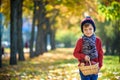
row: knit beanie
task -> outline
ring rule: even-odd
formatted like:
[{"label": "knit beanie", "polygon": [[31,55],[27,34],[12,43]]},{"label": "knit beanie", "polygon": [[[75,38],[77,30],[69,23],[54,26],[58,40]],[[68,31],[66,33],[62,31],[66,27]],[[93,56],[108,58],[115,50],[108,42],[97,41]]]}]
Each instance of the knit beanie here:
[{"label": "knit beanie", "polygon": [[83,33],[83,28],[84,24],[88,23],[92,24],[92,25],[94,29],[94,33],[96,29],[96,28],[95,24],[93,20],[90,16],[87,16],[86,18],[82,20],[81,25],[81,30]]}]

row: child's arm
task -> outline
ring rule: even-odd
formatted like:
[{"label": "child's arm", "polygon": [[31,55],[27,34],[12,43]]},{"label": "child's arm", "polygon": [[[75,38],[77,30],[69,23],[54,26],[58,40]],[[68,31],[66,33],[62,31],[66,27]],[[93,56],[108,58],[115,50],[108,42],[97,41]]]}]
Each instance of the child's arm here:
[{"label": "child's arm", "polygon": [[99,40],[99,48],[98,55],[99,67],[101,68],[103,64],[103,54],[102,43],[100,39]]},{"label": "child's arm", "polygon": [[84,59],[86,55],[82,53],[82,39],[79,39],[77,42],[76,46],[73,53],[74,57],[75,57],[79,60],[83,60]]}]

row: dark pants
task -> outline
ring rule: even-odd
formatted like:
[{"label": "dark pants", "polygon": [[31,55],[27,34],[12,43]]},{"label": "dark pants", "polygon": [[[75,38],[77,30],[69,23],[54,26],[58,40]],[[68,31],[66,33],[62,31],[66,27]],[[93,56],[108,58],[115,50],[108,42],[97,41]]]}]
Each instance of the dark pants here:
[{"label": "dark pants", "polygon": [[98,74],[94,74],[86,76],[85,77],[79,69],[79,71],[81,79],[82,80],[97,80],[98,78]]}]

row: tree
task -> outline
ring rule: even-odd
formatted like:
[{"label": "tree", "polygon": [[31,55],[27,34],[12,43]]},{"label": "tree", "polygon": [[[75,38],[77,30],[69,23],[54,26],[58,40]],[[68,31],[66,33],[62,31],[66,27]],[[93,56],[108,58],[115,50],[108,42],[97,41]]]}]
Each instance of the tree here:
[{"label": "tree", "polygon": [[17,11],[18,9],[17,14],[17,27],[16,25],[17,29],[17,37],[18,35],[17,40],[17,45],[18,43],[17,48],[17,50],[19,55],[18,58],[19,56],[18,60],[23,61],[26,59],[24,57],[23,46],[24,48],[23,44],[22,31],[22,8],[23,0],[18,0]]},{"label": "tree", "polygon": [[40,14],[37,15],[38,17],[37,21],[38,20],[37,30],[38,29],[37,33],[36,46],[36,53],[35,51],[36,55],[43,54],[44,51],[45,53],[45,27],[44,29],[45,25],[44,27],[45,19],[45,14],[46,16],[45,9],[45,5],[42,1],[38,1],[37,7],[38,5],[39,9],[38,7],[38,13]]},{"label": "tree", "polygon": [[32,25],[31,37],[30,42],[30,58],[34,57],[35,55],[33,51],[34,38],[35,30],[35,24],[37,16],[37,15],[36,11],[37,13],[36,7],[37,9],[36,5],[37,7],[37,1],[34,1],[33,16]]},{"label": "tree", "polygon": [[[120,5],[119,1],[113,1],[110,3],[111,2],[107,2],[107,5],[105,1],[103,5],[102,3],[99,7],[100,11],[100,13],[104,15],[104,16],[107,20],[112,22],[112,26],[113,28],[111,32],[114,36],[112,38],[112,43],[109,44],[111,44],[111,48],[110,46],[112,52],[114,52],[119,53],[119,61],[120,63],[120,45],[116,45],[116,44],[120,44],[120,39],[119,41],[120,35],[120,15],[119,17],[120,13]],[[109,31],[108,29],[107,32]]]},{"label": "tree", "polygon": [[17,51],[17,4],[16,4],[18,0],[11,0],[10,2],[11,6],[10,7],[11,11],[10,18],[10,44],[11,42],[10,49],[11,49],[10,54],[10,65],[16,65],[17,63],[17,55],[16,57]]},{"label": "tree", "polygon": [[[11,25],[10,23],[11,27],[10,35],[11,33],[10,37],[11,35],[11,41],[12,42],[14,42],[10,44],[12,45],[11,46],[15,45],[15,49],[16,47],[17,49],[18,50],[11,50],[11,52],[12,55],[10,55],[10,63],[10,65],[12,61],[11,60],[12,57],[11,56],[14,54],[14,53],[12,53],[14,51],[15,51],[15,55],[13,56],[15,56],[18,51],[19,54],[18,59],[21,61],[25,60],[24,57],[23,52],[23,48],[22,33],[22,3],[23,1],[22,0],[18,1],[11,1],[11,2],[8,0],[1,0],[3,1],[2,6],[2,10],[1,10],[5,17],[5,21],[4,26],[6,24],[7,26],[10,21],[10,19],[12,16],[12,20],[11,18]],[[14,7],[12,6],[17,7],[13,9],[13,8],[10,8],[10,3],[11,5],[11,7]],[[15,30],[14,28],[12,33],[12,30],[13,26],[15,26]],[[16,16],[11,15],[13,14],[12,11],[16,13],[14,13],[15,15]],[[10,13],[10,9],[11,11],[12,9],[11,14]],[[16,9],[16,11],[13,10]],[[16,39],[14,40],[12,40],[12,39]],[[13,49],[14,49],[14,48],[10,48]],[[10,16],[11,16],[11,17],[8,17]]]}]

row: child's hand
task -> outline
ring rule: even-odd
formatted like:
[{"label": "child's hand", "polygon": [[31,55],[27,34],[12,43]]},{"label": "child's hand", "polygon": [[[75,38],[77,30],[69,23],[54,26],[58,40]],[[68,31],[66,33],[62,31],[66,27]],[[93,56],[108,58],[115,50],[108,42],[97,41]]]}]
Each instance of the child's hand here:
[{"label": "child's hand", "polygon": [[85,57],[85,61],[90,61],[90,58],[87,54]]}]

